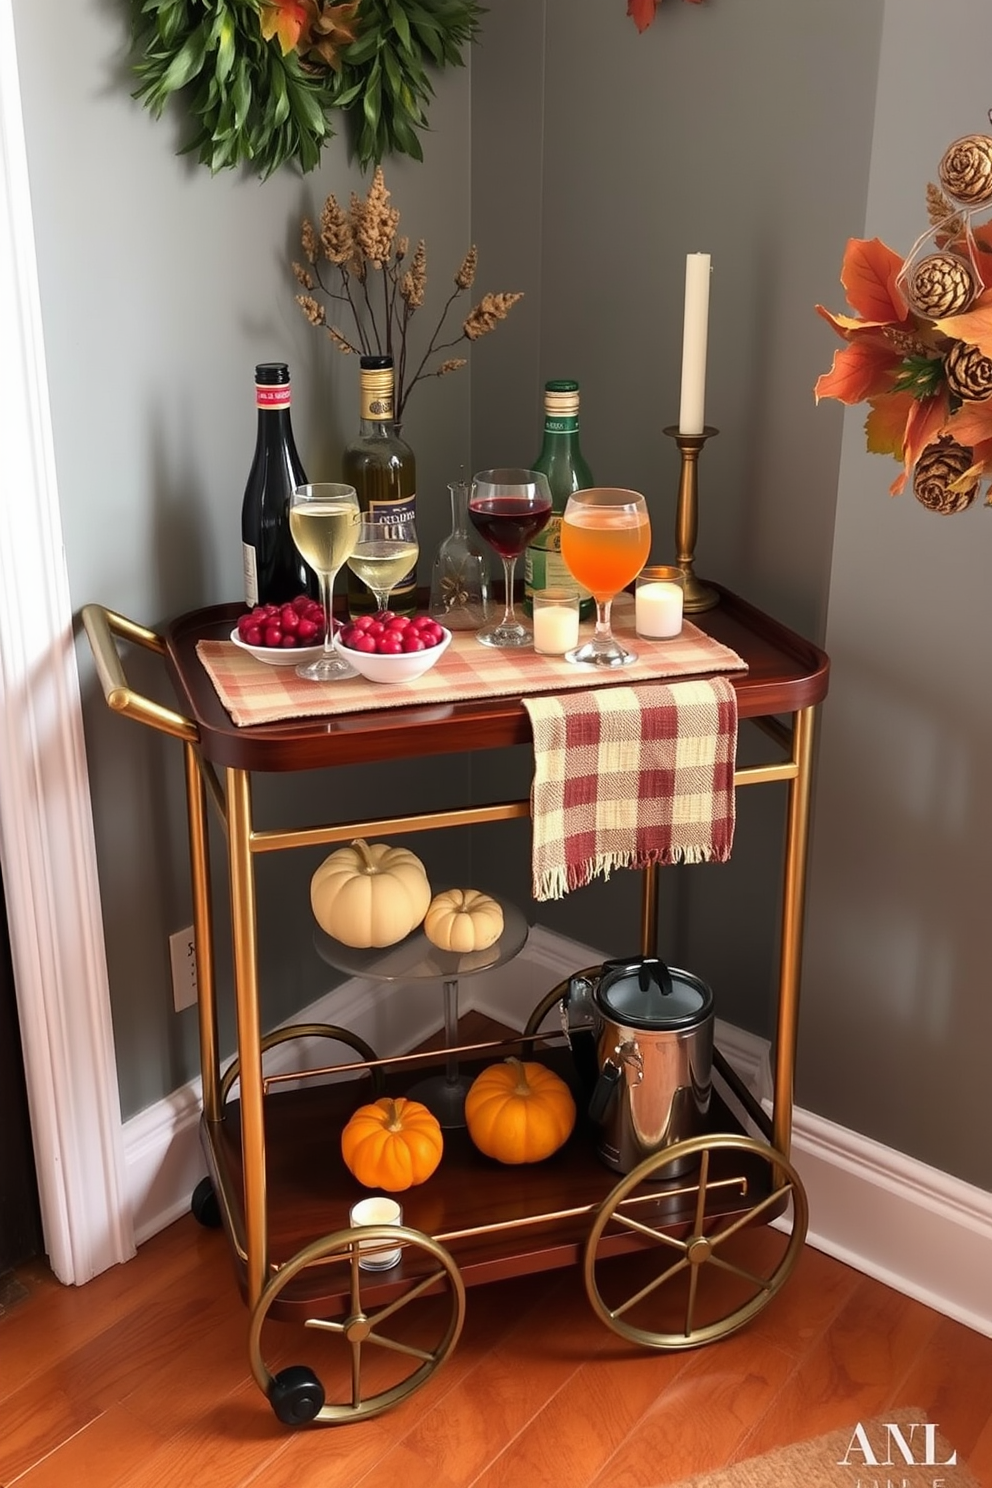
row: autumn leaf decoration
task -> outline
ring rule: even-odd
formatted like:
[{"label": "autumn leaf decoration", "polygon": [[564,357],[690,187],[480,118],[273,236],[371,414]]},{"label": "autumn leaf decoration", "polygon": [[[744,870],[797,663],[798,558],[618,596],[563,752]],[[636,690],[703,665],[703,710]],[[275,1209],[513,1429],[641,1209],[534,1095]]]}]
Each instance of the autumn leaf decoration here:
[{"label": "autumn leaf decoration", "polygon": [[[661,0],[628,0],[627,7],[627,15],[634,20],[639,32],[645,31],[652,23]],[[689,3],[699,4],[702,0],[689,0]]]},{"label": "autumn leaf decoration", "polygon": [[940,163],[940,185],[927,185],[927,204],[930,226],[904,258],[878,239],[848,241],[840,276],[852,314],[834,314],[818,304],[816,310],[846,343],[814,385],[816,401],[829,396],[851,406],[867,401],[866,438],[868,451],[896,458],[903,467],[889,489],[899,495],[911,476],[914,495],[930,510],[948,515],[970,507],[983,482],[992,481],[992,225],[975,225],[976,214],[992,207],[992,136],[968,136],[951,144]]},{"label": "autumn leaf decoration", "polygon": [[344,3],[334,4],[323,3],[319,0],[262,0],[261,27],[263,38],[267,40],[277,39],[284,56],[296,49],[304,63],[329,68],[336,72],[341,70],[341,51],[357,39],[359,0],[348,0]]}]

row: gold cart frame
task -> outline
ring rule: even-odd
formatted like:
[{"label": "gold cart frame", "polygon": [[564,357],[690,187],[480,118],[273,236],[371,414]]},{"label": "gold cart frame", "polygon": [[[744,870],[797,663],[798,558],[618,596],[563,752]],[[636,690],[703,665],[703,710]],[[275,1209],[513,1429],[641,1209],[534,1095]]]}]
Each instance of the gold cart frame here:
[{"label": "gold cart frame", "polygon": [[[518,698],[453,704],[442,721],[429,708],[415,707],[241,729],[231,724],[195,654],[199,639],[227,637],[241,607],[222,605],[183,616],[157,633],[98,605],[88,605],[82,616],[106,702],[112,710],[181,741],[184,750],[192,904],[196,943],[204,1142],[221,1212],[243,1273],[242,1286],[249,1309],[256,1309],[279,1267],[271,1264],[266,1166],[266,1080],[261,1056],[274,1040],[300,1032],[294,1028],[266,1039],[260,1022],[255,861],[262,854],[330,844],[361,836],[383,837],[527,817],[528,800],[284,829],[258,830],[252,817],[252,774],[282,772],[407,757],[528,743],[530,722]],[[828,684],[829,664],[824,652],[722,588],[718,607],[696,618],[701,627],[737,651],[748,663],[748,673],[733,675],[740,719],[754,721],[773,745],[775,759],[736,770],[735,787],[782,783],[787,794],[771,1122],[759,1108],[753,1112],[784,1167],[790,1155],[815,721]],[[239,1082],[240,1172],[233,1171],[229,1144],[222,1139],[232,1078],[221,1075],[207,818],[213,808],[225,832],[232,921],[234,987],[237,1021],[236,1076]],[[120,657],[119,642],[135,644],[161,656],[178,697],[178,710],[155,702],[130,687]],[[641,874],[641,937],[643,953],[654,954],[657,942],[657,869]],[[724,1071],[741,1099],[750,1100],[722,1061]]]}]

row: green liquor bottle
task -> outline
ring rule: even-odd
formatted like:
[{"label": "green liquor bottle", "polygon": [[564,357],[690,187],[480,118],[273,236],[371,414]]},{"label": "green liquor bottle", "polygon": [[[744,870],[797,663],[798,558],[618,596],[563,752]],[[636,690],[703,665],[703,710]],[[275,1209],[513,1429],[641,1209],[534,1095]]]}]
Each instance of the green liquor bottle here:
[{"label": "green liquor bottle", "polygon": [[[568,498],[575,491],[595,486],[594,477],[582,454],[579,439],[579,383],[570,379],[557,379],[545,383],[544,404],[545,416],[542,448],[532,467],[546,475],[550,485],[553,508],[551,520],[525,552],[525,611],[532,614],[532,594],[550,587],[578,587],[561,557],[561,520]],[[580,587],[580,619],[586,619],[595,614],[595,603],[588,591]]]},{"label": "green liquor bottle", "polygon": [[[355,488],[363,516],[394,520],[415,518],[416,492],[416,469],[414,452],[400,436],[394,413],[394,365],[392,356],[361,356],[360,361],[360,426],[358,435],[344,450],[342,460],[342,480]],[[416,566],[393,588],[388,607],[395,612],[413,614],[416,607]],[[348,569],[348,607],[351,615],[370,612],[375,606],[371,591]]]}]

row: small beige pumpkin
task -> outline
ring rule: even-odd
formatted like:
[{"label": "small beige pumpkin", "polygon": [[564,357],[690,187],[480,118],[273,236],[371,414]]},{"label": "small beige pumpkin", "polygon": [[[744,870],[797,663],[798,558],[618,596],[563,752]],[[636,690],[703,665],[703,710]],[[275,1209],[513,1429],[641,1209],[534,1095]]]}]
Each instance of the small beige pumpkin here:
[{"label": "small beige pumpkin", "polygon": [[417,856],[405,848],[358,840],[330,854],[313,874],[311,881],[311,904],[316,921],[327,933],[352,948],[378,948],[395,944],[421,924],[431,900],[431,888],[423,865]]},{"label": "small beige pumpkin", "polygon": [[495,899],[479,890],[471,889],[450,889],[434,896],[426,913],[424,931],[428,939],[439,948],[460,953],[485,949],[493,945],[503,932],[504,918],[501,906]]}]

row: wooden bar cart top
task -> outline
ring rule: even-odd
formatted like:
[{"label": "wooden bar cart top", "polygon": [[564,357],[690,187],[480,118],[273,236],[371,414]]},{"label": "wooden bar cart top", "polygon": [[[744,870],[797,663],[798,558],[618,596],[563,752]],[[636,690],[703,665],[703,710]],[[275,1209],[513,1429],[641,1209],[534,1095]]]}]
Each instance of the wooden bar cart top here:
[{"label": "wooden bar cart top", "polygon": [[[262,772],[292,771],[405,757],[498,748],[530,742],[529,718],[519,699],[510,697],[388,709],[238,728],[224,708],[195,651],[200,639],[226,639],[244,606],[224,605],[191,612],[168,624],[163,631],[168,669],[182,708],[196,726],[200,750],[215,765]],[[720,590],[721,602],[715,609],[691,617],[695,625],[737,652],[749,664],[747,673],[729,675],[737,692],[739,717],[748,718],[786,714],[822,701],[827,691],[829,660],[820,649],[727,590]]]}]

